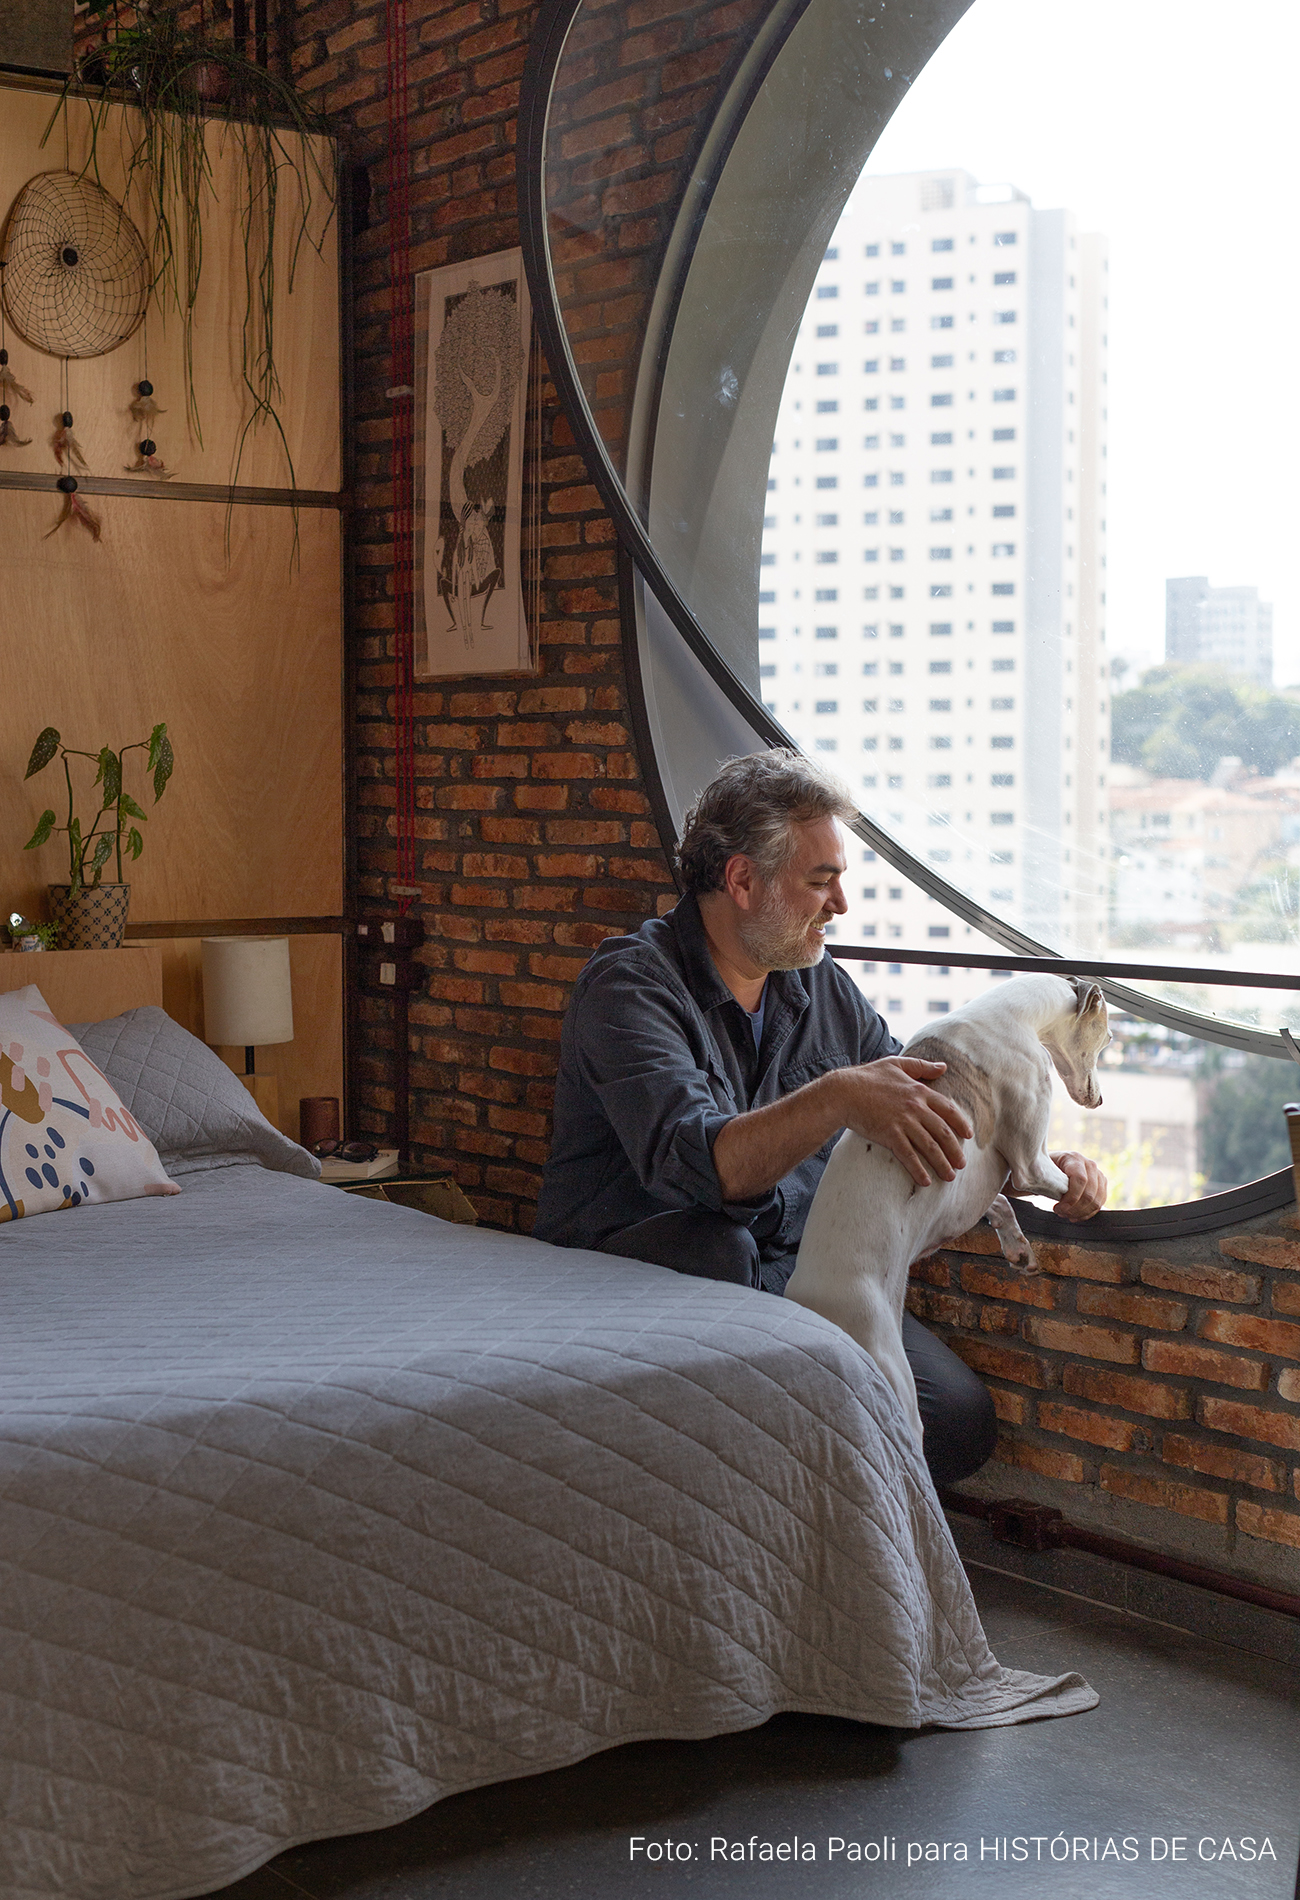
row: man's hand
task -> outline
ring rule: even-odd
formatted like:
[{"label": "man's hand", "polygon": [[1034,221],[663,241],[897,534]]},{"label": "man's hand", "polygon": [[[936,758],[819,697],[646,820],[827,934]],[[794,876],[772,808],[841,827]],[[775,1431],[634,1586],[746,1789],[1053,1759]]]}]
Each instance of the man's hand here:
[{"label": "man's hand", "polygon": [[950,1182],[964,1164],[963,1143],[973,1132],[957,1104],[928,1086],[944,1073],[945,1065],[897,1055],[829,1072],[775,1103],[738,1115],[723,1126],[714,1143],[713,1157],[724,1202],[734,1203],[752,1199],[768,1190],[842,1128],[847,1128],[892,1152],[918,1186],[930,1186],[933,1176]]},{"label": "man's hand", "polygon": [[1105,1203],[1108,1191],[1107,1176],[1093,1160],[1074,1152],[1067,1151],[1050,1156],[1071,1183],[1066,1194],[1052,1210],[1061,1218],[1073,1221],[1082,1221],[1093,1217]]},{"label": "man's hand", "polygon": [[963,1143],[974,1135],[967,1117],[952,1099],[927,1086],[944,1074],[946,1065],[903,1056],[887,1057],[837,1073],[844,1095],[844,1125],[866,1139],[886,1147],[907,1170],[918,1187],[930,1186],[933,1175],[950,1182],[965,1165]]}]

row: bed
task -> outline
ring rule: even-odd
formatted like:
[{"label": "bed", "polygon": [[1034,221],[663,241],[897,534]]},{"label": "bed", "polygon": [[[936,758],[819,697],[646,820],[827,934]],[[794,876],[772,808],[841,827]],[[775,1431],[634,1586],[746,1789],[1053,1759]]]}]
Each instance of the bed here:
[{"label": "bed", "polygon": [[154,1008],[74,1031],[151,1136],[180,1194],[124,1200],[0,1226],[5,1317],[0,1346],[0,1756],[0,1895],[152,1900],[211,1892],[301,1840],[384,1826],[459,1790],[559,1766],[633,1738],[707,1736],[803,1709],[894,1726],[990,1726],[1091,1708],[1097,1697],[1077,1675],[1042,1678],[1002,1669],[989,1651],[935,1494],[888,1387],[859,1347],[826,1320],[772,1296],[443,1221],[323,1187],[309,1158],[269,1127],[222,1064]]}]

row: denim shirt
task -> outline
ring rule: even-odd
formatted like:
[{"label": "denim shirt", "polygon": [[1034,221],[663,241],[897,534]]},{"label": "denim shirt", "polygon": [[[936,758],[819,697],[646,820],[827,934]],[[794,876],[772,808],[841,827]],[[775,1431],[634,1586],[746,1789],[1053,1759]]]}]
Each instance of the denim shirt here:
[{"label": "denim shirt", "polygon": [[724,1203],[712,1155],[718,1133],[736,1115],[779,1099],[829,1071],[895,1053],[900,1047],[852,981],[827,955],[811,968],[769,974],[761,1044],[756,1051],[749,1017],[722,980],[711,957],[697,900],[688,894],[667,917],[647,920],[634,934],[607,940],[595,951],[575,986],[563,1026],[554,1115],[554,1139],[540,1197],[535,1235],[558,1244],[593,1248],[627,1227],[670,1210],[717,1210],[751,1228],[765,1262],[794,1254],[834,1138],[802,1162],[772,1189],[750,1201]]}]

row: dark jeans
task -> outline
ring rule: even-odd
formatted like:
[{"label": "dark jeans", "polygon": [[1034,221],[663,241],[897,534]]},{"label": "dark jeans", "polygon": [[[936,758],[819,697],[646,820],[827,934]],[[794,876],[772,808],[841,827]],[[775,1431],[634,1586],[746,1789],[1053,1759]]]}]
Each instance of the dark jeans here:
[{"label": "dark jeans", "polygon": [[[990,1458],[996,1441],[996,1420],[990,1395],[978,1377],[948,1348],[908,1312],[903,1315],[903,1344],[915,1382],[923,1429],[923,1451],[936,1487],[942,1488],[974,1473]],[[694,1276],[757,1288],[782,1286],[794,1262],[767,1263],[766,1273],[758,1245],[749,1230],[719,1213],[683,1210],[654,1217],[605,1240],[602,1252],[661,1265]]]}]

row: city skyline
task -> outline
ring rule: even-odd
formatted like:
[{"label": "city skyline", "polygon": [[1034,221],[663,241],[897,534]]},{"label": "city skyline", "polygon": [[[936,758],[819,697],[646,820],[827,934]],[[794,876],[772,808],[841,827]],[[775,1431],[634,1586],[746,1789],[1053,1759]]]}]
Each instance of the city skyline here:
[{"label": "city skyline", "polygon": [[[786,382],[773,446],[760,572],[759,657],[764,697],[795,738],[844,776],[864,809],[957,888],[1046,941],[1099,952],[1104,948],[1107,892],[1105,817],[1109,684],[1103,647],[1105,244],[1061,210],[1038,211],[1021,191],[988,190],[963,171],[862,178],[845,207],[804,315]],[[972,943],[970,932],[923,893],[868,860],[846,883],[845,938]],[[883,976],[877,1000],[910,1030],[984,986],[984,978],[913,969]]]},{"label": "city skyline", "polygon": [[1232,14],[1232,73],[1250,73],[1248,88],[1224,74],[1223,11],[1201,0],[1032,0],[977,0],[920,73],[875,147],[866,176],[958,165],[987,180],[1013,179],[1039,206],[1070,205],[1084,227],[1105,230],[1111,250],[1108,643],[1137,670],[1163,659],[1165,579],[1201,573],[1255,585],[1275,607],[1275,681],[1280,688],[1300,680],[1300,582],[1289,556],[1299,476],[1288,446],[1300,417],[1300,372],[1290,338],[1300,264],[1288,234],[1290,76],[1300,49],[1300,10],[1279,0],[1256,0]]},{"label": "city skyline", "polygon": [[1207,575],[1171,577],[1166,580],[1165,661],[1175,665],[1214,666],[1251,679],[1256,685],[1273,686],[1272,605],[1260,599],[1258,587],[1244,585],[1212,586]]}]

